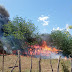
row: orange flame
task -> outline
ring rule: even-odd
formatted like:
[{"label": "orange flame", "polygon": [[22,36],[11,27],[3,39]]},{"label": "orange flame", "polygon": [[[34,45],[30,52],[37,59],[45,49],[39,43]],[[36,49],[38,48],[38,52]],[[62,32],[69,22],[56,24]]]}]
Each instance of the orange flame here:
[{"label": "orange flame", "polygon": [[55,48],[48,47],[46,41],[43,41],[42,46],[36,45],[33,46],[33,44],[29,50],[30,55],[33,55],[31,54],[36,55],[40,55],[41,54],[43,56],[48,56],[52,53],[56,53],[57,54],[59,50]]},{"label": "orange flame", "polygon": [[[31,45],[29,49],[28,48],[28,52],[24,52],[26,51],[22,52],[22,55],[27,55],[25,56],[30,55],[37,55],[48,56],[52,53],[58,54],[57,53],[61,50],[58,50],[58,49],[47,46],[46,40],[45,42],[44,40],[41,46],[37,45]],[[13,54],[16,54],[18,52],[15,50],[13,50]],[[29,45],[28,44],[28,46],[29,46]]]}]

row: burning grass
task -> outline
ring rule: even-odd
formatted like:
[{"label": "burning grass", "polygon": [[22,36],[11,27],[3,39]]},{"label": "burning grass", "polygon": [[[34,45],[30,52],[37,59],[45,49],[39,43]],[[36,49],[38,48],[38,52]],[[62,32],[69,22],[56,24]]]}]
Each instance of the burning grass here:
[{"label": "burning grass", "polygon": [[[14,66],[15,62],[17,58],[17,56],[13,55],[8,55],[4,57],[6,58],[5,59],[4,62],[5,60],[4,65],[5,63],[4,68],[4,72],[10,72],[11,69],[7,68],[13,66]],[[29,57],[21,56],[21,66],[22,72],[30,72],[31,58],[32,57]],[[41,66],[42,72],[51,72],[50,59],[42,59],[41,64]],[[39,66],[38,68],[39,63],[38,65],[39,58],[34,58],[32,59],[33,65],[33,67],[32,72],[39,72],[38,69],[39,71]],[[57,72],[57,69],[58,59],[52,59],[52,63],[54,71],[55,72]],[[68,67],[70,71],[70,60],[64,60],[65,63]],[[0,56],[0,72],[3,72],[1,71],[2,69],[2,56]],[[59,68],[60,72],[62,72],[62,69],[61,62],[63,62],[63,58],[60,63],[60,70]],[[18,72],[19,71],[18,67],[16,67],[13,72]],[[17,64],[18,66],[18,61]]]}]

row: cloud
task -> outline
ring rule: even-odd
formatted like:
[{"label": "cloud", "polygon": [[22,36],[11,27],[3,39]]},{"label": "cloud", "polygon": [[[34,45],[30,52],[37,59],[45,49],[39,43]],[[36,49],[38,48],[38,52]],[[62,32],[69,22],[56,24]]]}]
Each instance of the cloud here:
[{"label": "cloud", "polygon": [[67,25],[63,28],[57,27],[58,28],[53,28],[53,30],[60,30],[60,31],[64,29],[68,30],[67,31],[71,30],[69,28],[69,24],[65,24]]},{"label": "cloud", "polygon": [[45,26],[49,24],[48,18],[49,20],[49,17],[48,16],[40,15],[42,16],[38,18],[38,21],[42,21],[43,23],[42,22],[43,26]]},{"label": "cloud", "polygon": [[54,30],[60,30],[60,31],[64,29],[62,27],[62,29],[59,27],[55,28],[52,29]]}]

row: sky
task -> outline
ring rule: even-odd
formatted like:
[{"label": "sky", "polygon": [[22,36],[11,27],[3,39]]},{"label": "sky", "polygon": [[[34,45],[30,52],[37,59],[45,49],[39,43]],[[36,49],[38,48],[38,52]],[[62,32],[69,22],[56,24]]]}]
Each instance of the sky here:
[{"label": "sky", "polygon": [[67,26],[72,25],[72,0],[0,0],[0,5],[3,5],[6,9],[6,11],[7,9],[10,15],[10,18],[12,21],[13,17],[18,16],[19,16],[28,20],[28,19],[31,20],[32,20],[32,22],[36,25],[34,26],[38,26],[38,31],[41,33],[51,33],[52,30],[59,30],[66,29],[70,32],[70,34],[72,34],[72,30],[67,29],[69,27]]}]

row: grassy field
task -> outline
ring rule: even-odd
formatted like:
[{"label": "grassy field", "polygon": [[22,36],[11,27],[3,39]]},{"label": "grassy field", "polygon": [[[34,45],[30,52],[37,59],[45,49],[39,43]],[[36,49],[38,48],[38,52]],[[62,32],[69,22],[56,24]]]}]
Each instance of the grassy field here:
[{"label": "grassy field", "polygon": [[[14,66],[15,62],[17,58],[17,56],[13,55],[7,55],[6,57],[5,55],[5,59],[4,62],[5,60],[4,65],[5,63],[4,68],[4,72],[11,72],[9,71],[12,70],[7,67]],[[21,56],[21,66],[22,72],[30,72],[30,71],[31,57],[29,57]],[[41,72],[51,72],[50,61],[49,59],[42,59],[41,64],[41,69],[42,71]],[[39,72],[38,69],[39,71],[39,65],[38,67],[39,63],[38,65],[39,58],[33,58],[33,67],[32,72]],[[55,72],[57,72],[57,69],[58,59],[52,59],[52,63],[54,71]],[[68,66],[68,67],[70,71],[70,60],[65,60],[61,60],[60,65],[60,72],[64,72],[62,71],[62,67],[61,62],[64,61],[67,66]],[[0,56],[0,72],[2,72],[2,56]],[[16,67],[13,72],[18,72],[19,68],[17,67]],[[18,66],[18,61],[17,64]]]}]

